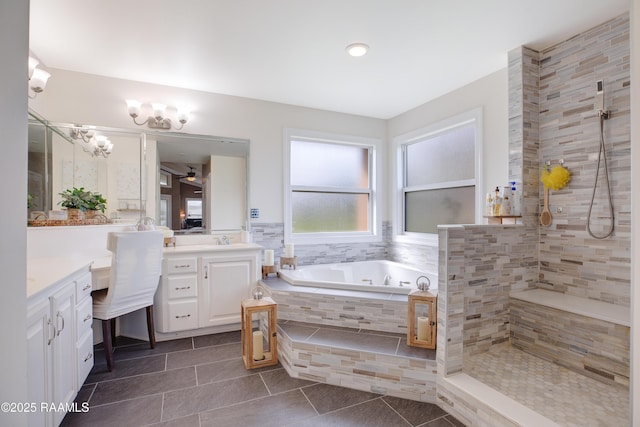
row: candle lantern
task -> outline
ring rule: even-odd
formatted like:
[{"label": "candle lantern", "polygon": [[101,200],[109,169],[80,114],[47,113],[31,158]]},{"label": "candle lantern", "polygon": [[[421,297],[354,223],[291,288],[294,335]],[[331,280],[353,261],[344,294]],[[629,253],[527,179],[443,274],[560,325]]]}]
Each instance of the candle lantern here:
[{"label": "candle lantern", "polygon": [[437,328],[436,313],[437,297],[429,291],[430,280],[425,276],[420,276],[417,280],[418,289],[411,292],[408,296],[408,324],[407,339],[408,345],[422,348],[435,349],[436,345],[436,334]]},{"label": "candle lantern", "polygon": [[277,350],[277,305],[274,300],[268,297],[252,298],[241,301],[241,333],[242,357],[246,368],[251,369],[266,366],[275,365],[278,363]]}]

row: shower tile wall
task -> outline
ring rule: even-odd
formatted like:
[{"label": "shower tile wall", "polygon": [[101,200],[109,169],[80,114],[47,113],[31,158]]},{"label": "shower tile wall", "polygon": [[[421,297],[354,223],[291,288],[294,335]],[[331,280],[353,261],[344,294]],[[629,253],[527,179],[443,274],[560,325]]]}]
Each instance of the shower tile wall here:
[{"label": "shower tile wall", "polygon": [[[548,49],[540,53],[540,120],[540,160],[556,165],[561,158],[572,176],[568,186],[558,191],[550,190],[550,208],[554,221],[550,227],[540,227],[540,260],[539,287],[627,306],[630,302],[630,127],[629,19],[625,14]],[[612,237],[602,240],[591,238],[586,231],[587,213],[595,179],[599,141],[599,123],[595,103],[596,80],[604,79],[605,89],[605,108],[611,111],[611,118],[604,123],[604,133],[615,214],[615,231]],[[602,235],[602,222],[596,218],[609,215],[604,207],[603,191],[596,194],[594,231]],[[604,189],[603,172],[601,167],[599,186]],[[539,201],[542,197],[542,185],[540,185]]]}]

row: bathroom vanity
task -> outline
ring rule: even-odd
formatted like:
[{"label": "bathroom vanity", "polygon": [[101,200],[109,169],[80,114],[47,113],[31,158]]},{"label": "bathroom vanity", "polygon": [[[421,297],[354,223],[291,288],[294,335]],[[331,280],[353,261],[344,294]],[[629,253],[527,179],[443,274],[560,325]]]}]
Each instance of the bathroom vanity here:
[{"label": "bathroom vanity", "polygon": [[28,392],[29,400],[38,407],[30,407],[24,412],[29,412],[29,425],[48,426],[58,426],[66,414],[66,410],[42,408],[42,404],[71,405],[93,366],[92,308],[90,263],[80,259],[51,259],[29,265],[27,280],[27,299]]},{"label": "bathroom vanity", "polygon": [[154,307],[156,322],[156,330],[161,333],[172,333],[240,323],[240,301],[249,297],[251,288],[259,278],[261,246],[250,243],[238,243],[227,245],[204,244],[179,246],[165,248],[161,282],[155,297]]}]

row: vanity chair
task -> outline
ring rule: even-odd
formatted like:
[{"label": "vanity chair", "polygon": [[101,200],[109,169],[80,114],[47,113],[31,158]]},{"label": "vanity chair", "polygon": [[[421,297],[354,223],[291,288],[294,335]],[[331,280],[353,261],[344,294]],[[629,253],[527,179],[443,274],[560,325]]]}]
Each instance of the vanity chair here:
[{"label": "vanity chair", "polygon": [[114,365],[113,350],[113,335],[115,331],[115,318],[127,314],[142,308],[146,308],[148,334],[151,349],[155,347],[155,334],[153,320],[153,305],[154,295],[158,286],[160,277],[164,236],[163,231],[147,231],[113,232],[108,233],[108,248],[112,253],[112,259],[108,289],[98,291],[93,293],[93,318],[102,320],[103,344],[108,370],[111,371]]}]

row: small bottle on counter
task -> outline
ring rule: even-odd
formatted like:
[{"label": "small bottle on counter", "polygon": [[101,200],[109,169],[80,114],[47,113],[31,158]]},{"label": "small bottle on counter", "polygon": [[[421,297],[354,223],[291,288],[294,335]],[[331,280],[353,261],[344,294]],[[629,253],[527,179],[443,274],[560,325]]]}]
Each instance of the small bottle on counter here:
[{"label": "small bottle on counter", "polygon": [[486,196],[485,215],[488,216],[493,216],[493,196],[491,193],[487,193]]},{"label": "small bottle on counter", "polygon": [[502,192],[502,199],[500,216],[512,216],[512,203],[511,199],[512,197],[511,190],[511,186],[504,186]]},{"label": "small bottle on counter", "polygon": [[510,182],[511,186],[512,200],[511,202],[512,206],[512,214],[515,216],[520,216],[522,213],[522,192],[517,189],[515,181]]},{"label": "small bottle on counter", "polygon": [[498,185],[495,189],[495,193],[493,207],[493,216],[500,216],[501,210],[502,198],[500,195],[500,189]]}]

